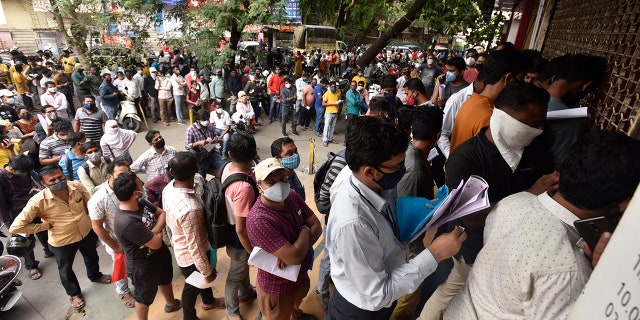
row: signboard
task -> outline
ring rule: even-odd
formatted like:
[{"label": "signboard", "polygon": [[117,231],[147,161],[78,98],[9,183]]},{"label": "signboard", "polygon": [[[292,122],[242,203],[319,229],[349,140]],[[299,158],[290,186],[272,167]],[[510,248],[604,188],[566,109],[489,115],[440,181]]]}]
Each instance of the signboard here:
[{"label": "signboard", "polygon": [[638,246],[638,234],[640,234],[640,188],[638,188],[609,242],[606,249],[593,272],[582,293],[571,309],[569,319],[623,319],[636,320],[640,319],[640,246]]},{"label": "signboard", "polygon": [[449,42],[449,37],[447,36],[440,36],[442,37],[438,37],[438,43],[441,44],[448,44]]},{"label": "signboard", "polygon": [[285,18],[287,21],[292,22],[302,23],[302,17],[299,0],[289,0],[284,2]]}]

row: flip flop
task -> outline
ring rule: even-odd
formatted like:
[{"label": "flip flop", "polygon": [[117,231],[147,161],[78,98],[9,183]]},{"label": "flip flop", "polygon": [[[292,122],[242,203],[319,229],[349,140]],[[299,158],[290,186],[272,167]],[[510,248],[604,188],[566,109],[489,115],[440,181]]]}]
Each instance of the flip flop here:
[{"label": "flip flop", "polygon": [[112,279],[111,275],[107,275],[103,274],[100,278],[92,282],[104,284],[110,284]]},{"label": "flip flop", "polygon": [[202,307],[203,310],[208,310],[216,308],[225,308],[225,302],[223,298],[214,298],[214,302],[211,304],[203,304]]},{"label": "flip flop", "polygon": [[41,271],[37,268],[32,268],[34,269],[29,270],[29,274],[28,274],[31,280],[37,280],[41,278],[42,276],[42,275]]},{"label": "flip flop", "polygon": [[165,305],[164,309],[165,313],[171,313],[180,310],[182,307],[181,301],[179,299],[175,299],[175,304],[171,306],[172,305]]},{"label": "flip flop", "polygon": [[70,298],[71,307],[77,310],[77,309],[81,309],[85,306],[85,302],[82,296],[81,295],[77,295]]}]

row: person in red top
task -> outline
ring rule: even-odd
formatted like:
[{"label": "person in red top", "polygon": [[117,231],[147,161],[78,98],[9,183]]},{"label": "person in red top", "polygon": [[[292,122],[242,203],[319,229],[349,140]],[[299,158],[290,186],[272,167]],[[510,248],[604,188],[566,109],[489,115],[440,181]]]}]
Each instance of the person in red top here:
[{"label": "person in red top", "polygon": [[249,212],[247,219],[247,234],[252,246],[260,248],[276,256],[280,267],[287,265],[302,265],[296,282],[279,277],[259,268],[257,278],[257,288],[258,302],[262,315],[262,319],[268,320],[277,319],[310,319],[314,317],[303,313],[299,306],[302,300],[307,294],[310,287],[310,283],[307,271],[312,263],[313,251],[312,245],[317,241],[323,231],[319,220],[298,194],[291,190],[287,178],[287,170],[277,158],[269,158],[259,163],[255,168],[255,175],[261,195]]},{"label": "person in red top", "polygon": [[280,92],[284,85],[284,76],[281,75],[280,67],[276,67],[273,75],[269,79],[267,85],[270,92],[270,99],[269,120],[269,124],[271,124],[275,117],[279,122],[280,114]]}]

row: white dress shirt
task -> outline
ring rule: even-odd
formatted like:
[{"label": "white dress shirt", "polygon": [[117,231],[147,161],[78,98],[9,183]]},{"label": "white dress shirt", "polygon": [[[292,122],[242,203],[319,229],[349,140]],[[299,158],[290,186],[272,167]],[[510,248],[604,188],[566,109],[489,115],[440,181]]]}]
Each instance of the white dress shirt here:
[{"label": "white dress shirt", "polygon": [[173,91],[173,95],[175,96],[180,95],[185,95],[184,88],[184,86],[186,83],[185,79],[180,75],[175,73],[170,77],[170,79]]},{"label": "white dress shirt", "polygon": [[455,118],[462,104],[470,98],[474,91],[473,88],[474,86],[472,82],[471,84],[462,89],[458,92],[450,96],[450,98],[446,101],[444,110],[443,123],[440,137],[437,143],[438,147],[448,159],[450,152],[450,138],[451,136]]},{"label": "white dress shirt", "polygon": [[425,250],[409,261],[407,248],[401,244],[394,234],[391,225],[381,212],[389,205],[395,206],[395,195],[389,195],[389,202],[359,181],[355,176],[351,175],[343,184],[332,205],[326,230],[326,245],[331,257],[331,276],[336,288],[345,299],[358,308],[371,311],[376,311],[390,306],[401,296],[415,291],[423,280],[436,269],[437,263],[430,251]]},{"label": "white dress shirt", "polygon": [[141,97],[141,89],[133,78],[130,80],[126,78],[122,81],[123,90],[122,92],[126,95],[130,97],[135,99]]},{"label": "white dress shirt", "polygon": [[40,96],[40,100],[42,105],[50,105],[54,107],[58,116],[61,117],[68,118],[67,107],[68,103],[65,95],[57,91],[53,96],[51,93],[47,92]]},{"label": "white dress shirt", "polygon": [[592,271],[591,265],[584,254],[579,234],[572,223],[579,218],[554,200],[546,193],[537,196],[527,192],[522,192],[510,196],[500,201],[487,217],[484,232],[484,246],[477,257],[466,283],[449,305],[443,319],[567,319],[570,307],[580,294]]},{"label": "white dress shirt", "polygon": [[138,173],[142,173],[143,172],[147,174],[147,181],[149,181],[165,172],[169,162],[176,154],[176,149],[171,146],[165,146],[163,152],[159,153],[156,151],[154,147],[151,147],[141,154],[131,165],[131,171]]},{"label": "white dress shirt", "polygon": [[104,219],[103,225],[105,229],[113,239],[117,241],[113,227],[114,217],[119,207],[119,201],[116,196],[113,189],[112,190],[106,181],[91,197],[87,203],[87,207],[89,212],[89,216],[91,220],[99,220]]}]

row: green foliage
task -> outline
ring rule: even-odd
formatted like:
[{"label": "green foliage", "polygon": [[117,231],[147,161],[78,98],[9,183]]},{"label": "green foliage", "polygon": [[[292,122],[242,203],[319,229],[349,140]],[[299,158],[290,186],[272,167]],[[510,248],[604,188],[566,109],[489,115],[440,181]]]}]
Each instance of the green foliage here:
[{"label": "green foliage", "polygon": [[489,45],[495,41],[501,33],[503,29],[504,24],[506,20],[505,16],[500,12],[496,12],[491,18],[487,19],[480,17],[477,22],[475,27],[467,36],[467,42],[472,45],[476,44],[480,44],[486,41]]},{"label": "green foliage", "polygon": [[430,0],[425,7],[421,17],[424,23],[429,29],[430,35],[452,35],[459,32],[464,32],[468,29],[474,28],[478,19],[481,15],[477,0]]}]

